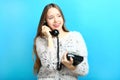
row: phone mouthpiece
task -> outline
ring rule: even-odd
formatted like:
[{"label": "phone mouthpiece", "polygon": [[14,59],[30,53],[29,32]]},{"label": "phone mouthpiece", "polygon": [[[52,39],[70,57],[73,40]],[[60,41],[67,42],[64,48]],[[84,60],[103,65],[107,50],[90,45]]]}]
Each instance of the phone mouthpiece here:
[{"label": "phone mouthpiece", "polygon": [[59,32],[59,31],[55,29],[55,30],[50,31],[51,35],[56,36],[58,36]]}]

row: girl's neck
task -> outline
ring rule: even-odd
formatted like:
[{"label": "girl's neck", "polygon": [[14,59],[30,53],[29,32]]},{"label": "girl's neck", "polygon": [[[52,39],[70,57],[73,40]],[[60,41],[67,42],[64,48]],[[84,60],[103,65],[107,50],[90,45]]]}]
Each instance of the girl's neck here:
[{"label": "girl's neck", "polygon": [[69,33],[62,30],[60,30],[59,32],[59,36],[58,34],[59,38],[62,38],[64,37]]}]

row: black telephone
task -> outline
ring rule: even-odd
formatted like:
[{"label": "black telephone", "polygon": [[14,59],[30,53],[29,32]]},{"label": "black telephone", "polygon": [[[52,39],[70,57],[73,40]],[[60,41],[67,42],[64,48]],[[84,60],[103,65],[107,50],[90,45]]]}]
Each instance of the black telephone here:
[{"label": "black telephone", "polygon": [[57,35],[58,37],[59,31],[55,29],[55,30],[50,31],[50,33],[51,35],[56,37]]},{"label": "black telephone", "polygon": [[82,62],[83,61],[83,57],[81,56],[70,53],[67,54],[67,58],[69,61],[71,56],[73,59],[73,65],[75,66]]},{"label": "black telephone", "polygon": [[[55,29],[51,31],[50,30],[50,34],[55,37],[57,37],[59,33],[60,32],[56,29]],[[46,20],[44,24],[44,25],[48,26]]]}]

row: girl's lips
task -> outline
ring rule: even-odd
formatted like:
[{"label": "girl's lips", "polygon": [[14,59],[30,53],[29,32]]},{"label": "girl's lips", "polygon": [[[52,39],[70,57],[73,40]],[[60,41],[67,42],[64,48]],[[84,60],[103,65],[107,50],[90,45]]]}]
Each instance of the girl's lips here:
[{"label": "girl's lips", "polygon": [[61,25],[59,24],[54,24],[53,26],[56,28],[57,28]]}]

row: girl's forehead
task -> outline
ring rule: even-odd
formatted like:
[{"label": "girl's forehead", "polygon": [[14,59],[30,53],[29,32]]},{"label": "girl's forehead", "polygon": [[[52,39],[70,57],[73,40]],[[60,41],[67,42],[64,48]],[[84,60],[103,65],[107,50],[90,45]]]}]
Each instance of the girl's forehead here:
[{"label": "girl's forehead", "polygon": [[60,13],[60,11],[56,8],[50,8],[49,10],[48,8],[47,14],[51,14]]}]

